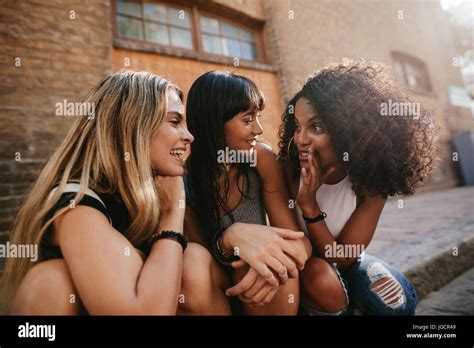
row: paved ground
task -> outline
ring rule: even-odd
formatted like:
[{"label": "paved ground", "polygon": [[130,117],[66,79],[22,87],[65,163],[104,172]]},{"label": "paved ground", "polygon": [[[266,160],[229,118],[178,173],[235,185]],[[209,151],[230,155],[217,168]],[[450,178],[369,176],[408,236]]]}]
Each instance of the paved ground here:
[{"label": "paved ground", "polygon": [[446,190],[424,193],[410,197],[403,198],[403,208],[398,208],[398,199],[389,200],[382,213],[375,236],[368,248],[367,252],[383,259],[404,272],[421,262],[430,260],[433,256],[447,251],[451,252],[460,242],[468,240],[474,237],[474,187],[460,187]]},{"label": "paved ground", "polygon": [[[455,278],[470,269],[474,267],[474,186],[460,187],[439,191],[423,193],[403,198],[401,202],[396,198],[388,201],[383,212],[373,240],[368,248],[367,252],[382,259],[406,274],[415,286],[421,299],[449,283]],[[469,299],[470,304],[474,304],[474,297],[472,293]],[[466,281],[462,278],[454,284]]]},{"label": "paved ground", "polygon": [[430,294],[423,300],[418,303],[416,314],[419,315],[474,315],[474,268],[472,268],[442,288]]}]

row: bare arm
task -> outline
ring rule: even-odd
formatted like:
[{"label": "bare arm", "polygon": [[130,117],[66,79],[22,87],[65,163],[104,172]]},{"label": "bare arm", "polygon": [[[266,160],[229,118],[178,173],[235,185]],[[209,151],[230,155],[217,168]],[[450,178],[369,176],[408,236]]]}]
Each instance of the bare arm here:
[{"label": "bare arm", "polygon": [[[269,146],[260,143],[256,145],[257,159],[257,169],[262,180],[262,194],[265,207],[272,227],[298,231],[299,227],[294,210],[290,209],[289,193],[283,175],[283,170],[275,155]],[[277,287],[269,285],[261,275],[257,275],[255,269],[251,267],[239,283],[226,292],[231,295],[239,295],[239,298],[245,303],[261,303],[258,299],[267,297],[267,303],[271,300],[277,291]],[[280,266],[284,266],[287,271],[283,275],[279,274],[281,284],[285,284],[289,276],[295,279],[298,275],[298,268],[302,269],[305,263],[311,255],[311,243],[307,237],[303,236],[304,237],[296,240],[284,240],[283,243],[288,248],[293,248],[292,252],[285,251],[286,253],[281,252],[279,256]]]},{"label": "bare arm", "polygon": [[[139,314],[155,314],[172,315],[176,314],[182,271],[182,247],[175,240],[161,239],[155,242],[145,263],[128,239],[112,227],[104,215],[91,207],[80,205],[56,219],[54,223],[55,233],[65,260],[82,301],[88,312],[92,314],[126,315]],[[179,202],[184,196],[184,187],[182,177],[155,176],[155,185],[160,201],[161,217],[155,232],[170,230],[182,233],[183,229],[184,209],[180,208]]]},{"label": "bare arm", "polygon": [[[367,247],[371,240],[375,231],[379,218],[384,206],[386,199],[375,196],[369,196],[367,192],[358,204],[356,209],[346,223],[337,240],[333,238],[324,220],[319,221],[315,223],[306,223],[315,252],[330,263],[336,263],[340,269],[347,269],[358,257],[343,257],[337,258],[325,256],[326,247],[340,244],[345,245],[354,245],[358,244]],[[324,181],[331,173],[336,171],[335,167],[327,168],[325,173],[320,173],[318,166],[312,155],[308,155],[309,169],[303,168],[301,172],[303,180],[303,184],[298,192],[297,201],[304,215],[312,217],[317,216],[321,211],[316,200],[316,192]],[[332,212],[326,212],[328,215]],[[310,154],[313,152],[309,150]]]},{"label": "bare arm", "polygon": [[[257,169],[262,179],[263,188],[262,188],[264,204],[268,215],[271,226],[299,231],[300,229],[295,213],[295,210],[290,208],[290,196],[285,181],[283,169],[281,165],[278,161],[272,149],[267,145],[259,143],[256,148],[257,154]],[[304,262],[311,256],[312,248],[310,240],[306,236],[300,240],[295,241],[295,243],[303,243],[306,251],[306,256]]]},{"label": "bare arm", "polygon": [[[316,253],[330,263],[337,263],[339,269],[346,269],[356,261],[357,257],[345,257],[333,258],[325,257],[326,245],[333,247],[333,243],[344,245],[361,245],[365,248],[368,246],[375,232],[377,224],[385,203],[385,199],[378,197],[370,197],[366,196],[359,204],[344,227],[337,239],[334,239],[327,226],[324,220],[310,224],[306,224]],[[321,211],[317,203],[311,208],[305,208],[302,213],[306,216],[317,216]]]},{"label": "bare arm", "polygon": [[[63,255],[72,275],[73,281],[88,312],[92,314],[130,315],[141,314],[159,314],[172,315],[176,314],[180,287],[182,263],[182,247],[174,241],[167,239],[160,240],[155,243],[147,260],[143,262],[141,258],[130,242],[110,225],[106,217],[95,209],[85,206],[78,206],[58,219],[55,223],[55,228]],[[178,215],[168,215],[161,219],[158,229],[182,230],[182,218]]]}]

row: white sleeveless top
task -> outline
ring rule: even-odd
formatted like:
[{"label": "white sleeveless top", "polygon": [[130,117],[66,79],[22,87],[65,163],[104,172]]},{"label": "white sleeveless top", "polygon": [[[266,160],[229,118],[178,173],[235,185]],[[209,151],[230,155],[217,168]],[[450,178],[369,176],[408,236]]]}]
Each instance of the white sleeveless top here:
[{"label": "white sleeveless top", "polygon": [[[357,198],[352,189],[352,184],[347,175],[344,179],[334,185],[322,184],[316,194],[316,200],[321,210],[327,214],[325,221],[330,232],[336,239],[356,208],[357,202]],[[296,204],[296,211],[299,224],[301,229],[306,233],[308,233],[305,222],[302,217],[301,209]],[[300,182],[300,189],[302,186],[303,182],[301,177]]]}]

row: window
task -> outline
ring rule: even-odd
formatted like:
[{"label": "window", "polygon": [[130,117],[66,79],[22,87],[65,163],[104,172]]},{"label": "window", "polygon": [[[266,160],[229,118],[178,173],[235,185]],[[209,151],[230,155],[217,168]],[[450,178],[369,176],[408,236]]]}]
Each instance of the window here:
[{"label": "window", "polygon": [[[207,13],[201,13],[191,1],[188,5],[177,5],[166,2],[146,1],[132,1],[116,0],[116,36],[121,39],[140,41],[155,45],[166,46],[194,51],[198,53],[203,53],[231,57],[236,57],[251,61],[259,61],[257,46],[258,32],[242,25],[234,24],[227,20]],[[254,25],[251,21],[249,25]]]},{"label": "window", "polygon": [[143,40],[143,35],[141,19],[141,9],[139,4],[130,2],[125,2],[119,1],[117,4],[117,22],[118,32],[119,36],[127,37],[132,39]]},{"label": "window", "polygon": [[117,30],[118,36],[129,39],[138,40],[181,48],[188,49],[193,49],[193,43],[190,16],[189,10],[156,3],[144,3],[125,1],[117,1]]},{"label": "window", "polygon": [[410,87],[414,89],[421,90],[429,92],[432,90],[430,81],[427,69],[425,64],[420,60],[414,57],[398,52],[394,52],[392,55],[394,59],[394,70],[397,77],[399,79]]},{"label": "window", "polygon": [[245,29],[223,21],[207,16],[200,16],[200,26],[202,47],[204,52],[242,58],[249,60],[254,60],[257,58],[255,42],[256,42],[255,34]]}]

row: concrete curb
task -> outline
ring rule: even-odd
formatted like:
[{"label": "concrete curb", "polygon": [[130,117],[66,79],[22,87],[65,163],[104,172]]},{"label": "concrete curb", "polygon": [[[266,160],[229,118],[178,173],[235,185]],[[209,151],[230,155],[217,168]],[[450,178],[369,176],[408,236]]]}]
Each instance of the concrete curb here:
[{"label": "concrete curb", "polygon": [[430,293],[439,289],[467,270],[474,267],[474,235],[465,240],[460,242],[457,246],[458,250],[458,255],[454,257],[452,249],[448,251],[435,255],[426,261],[416,265],[408,269],[405,274],[415,287],[419,300],[425,297]]}]

